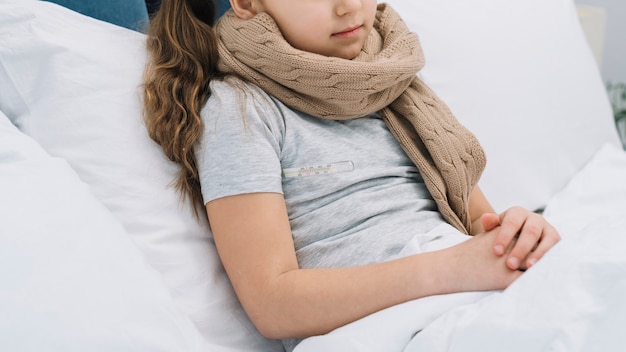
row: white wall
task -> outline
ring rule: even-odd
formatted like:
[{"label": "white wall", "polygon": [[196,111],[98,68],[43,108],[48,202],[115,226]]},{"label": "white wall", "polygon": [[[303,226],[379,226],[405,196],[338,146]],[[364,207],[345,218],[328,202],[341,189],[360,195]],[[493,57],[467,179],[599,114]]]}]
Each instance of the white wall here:
[{"label": "white wall", "polygon": [[602,60],[602,74],[605,81],[615,83],[619,82],[626,83],[626,0],[575,0],[576,4],[584,5],[599,6],[606,9],[607,22],[605,36],[604,48]]}]

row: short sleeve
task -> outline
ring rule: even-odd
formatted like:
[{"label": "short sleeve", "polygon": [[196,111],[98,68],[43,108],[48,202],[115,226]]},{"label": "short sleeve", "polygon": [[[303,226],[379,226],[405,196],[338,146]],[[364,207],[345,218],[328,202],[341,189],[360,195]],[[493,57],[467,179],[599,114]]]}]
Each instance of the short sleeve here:
[{"label": "short sleeve", "polygon": [[202,192],[205,204],[212,200],[233,195],[263,192],[282,193],[280,154],[280,148],[284,127],[284,123],[271,98],[260,90],[239,82],[213,81],[211,85],[212,94],[202,112],[204,127],[201,139],[195,150]]}]

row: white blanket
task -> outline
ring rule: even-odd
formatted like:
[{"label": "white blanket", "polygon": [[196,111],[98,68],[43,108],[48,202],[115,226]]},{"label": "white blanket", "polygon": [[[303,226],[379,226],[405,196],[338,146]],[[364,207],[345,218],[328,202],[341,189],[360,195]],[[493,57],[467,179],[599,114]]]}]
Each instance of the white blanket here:
[{"label": "white blanket", "polygon": [[598,152],[590,163],[550,202],[545,214],[563,235],[563,239],[538,263],[504,291],[463,293],[423,298],[384,310],[324,335],[307,339],[296,348],[296,352],[317,351],[404,351],[408,352],[429,351],[616,351],[626,349],[626,335],[622,332],[626,323],[626,225],[626,153],[611,146],[607,146]]}]

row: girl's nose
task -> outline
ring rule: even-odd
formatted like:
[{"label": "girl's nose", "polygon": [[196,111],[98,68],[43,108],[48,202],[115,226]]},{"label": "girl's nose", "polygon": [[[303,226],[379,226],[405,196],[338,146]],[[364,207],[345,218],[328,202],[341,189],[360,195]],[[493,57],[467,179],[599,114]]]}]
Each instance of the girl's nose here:
[{"label": "girl's nose", "polygon": [[336,12],[338,16],[343,16],[350,13],[354,12],[360,9],[362,6],[361,0],[336,0],[337,2],[336,8]]}]

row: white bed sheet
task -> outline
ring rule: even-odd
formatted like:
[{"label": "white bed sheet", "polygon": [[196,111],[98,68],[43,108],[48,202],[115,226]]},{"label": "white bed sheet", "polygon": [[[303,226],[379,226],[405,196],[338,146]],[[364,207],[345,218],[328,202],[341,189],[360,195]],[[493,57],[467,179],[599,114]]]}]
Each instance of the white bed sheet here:
[{"label": "white bed sheet", "polygon": [[560,231],[565,236],[571,233],[575,233],[581,229],[604,218],[611,222],[626,218],[626,152],[615,145],[607,144],[598,151],[590,162],[570,180],[566,188],[554,196],[550,201],[544,212],[544,216],[548,218]]},{"label": "white bed sheet", "polygon": [[308,338],[296,348],[296,352],[319,351],[383,351],[387,352],[400,351],[410,352],[427,351],[616,351],[626,348],[626,336],[622,331],[626,323],[626,202],[626,152],[611,145],[606,145],[594,157],[549,204],[545,214],[559,229],[564,238],[542,260],[504,291],[463,293],[430,297],[410,302],[384,310],[322,336]]}]

